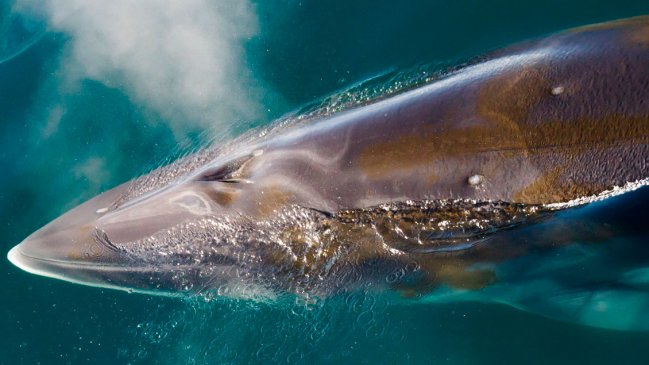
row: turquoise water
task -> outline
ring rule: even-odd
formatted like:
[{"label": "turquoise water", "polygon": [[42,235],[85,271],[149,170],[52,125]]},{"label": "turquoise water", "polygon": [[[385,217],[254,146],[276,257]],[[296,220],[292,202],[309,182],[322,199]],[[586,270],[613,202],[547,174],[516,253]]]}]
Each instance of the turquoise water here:
[{"label": "turquoise water", "polygon": [[[116,14],[133,17],[154,35],[142,41],[140,28],[131,29],[122,22],[110,21],[113,13],[82,5],[76,10],[54,0],[41,7],[27,0],[1,6],[0,47],[0,242],[5,252],[50,220],[88,198],[201,146],[206,140],[221,138],[268,122],[305,105],[372,78],[425,65],[452,65],[500,46],[584,24],[649,13],[649,3],[642,1],[592,1],[588,5],[575,1],[413,1],[401,6],[389,1],[302,1],[256,1],[243,8],[235,1],[216,1],[217,11],[203,11],[201,2],[189,3],[190,14],[216,14],[217,25],[199,17],[181,22],[184,9],[144,6]],[[394,305],[388,297],[359,293],[320,302],[275,305],[223,299],[207,302],[199,298],[183,300],[124,293],[74,285],[28,274],[1,260],[0,271],[2,276],[0,328],[3,334],[0,363],[82,363],[185,364],[220,363],[446,363],[450,364],[535,363],[649,364],[649,332],[613,331],[567,323],[491,303],[461,303]],[[205,46],[207,59],[186,56],[196,43],[177,39],[165,30],[176,24],[202,29],[215,46]],[[117,46],[132,41],[135,48],[149,51],[144,54]],[[636,217],[643,215],[642,203],[634,208]],[[209,97],[192,94],[195,89],[205,90]],[[636,257],[647,257],[638,244]],[[159,21],[148,24],[146,15]]]}]

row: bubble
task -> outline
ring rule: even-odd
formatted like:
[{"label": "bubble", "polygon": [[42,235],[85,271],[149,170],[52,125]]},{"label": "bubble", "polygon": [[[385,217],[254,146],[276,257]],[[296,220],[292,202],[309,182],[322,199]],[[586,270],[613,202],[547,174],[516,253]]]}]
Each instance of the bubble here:
[{"label": "bubble", "polygon": [[255,355],[258,360],[266,361],[272,359],[274,356],[276,352],[275,348],[274,350],[270,345],[263,345],[256,351]]},{"label": "bubble", "polygon": [[300,352],[295,351],[293,352],[287,356],[286,361],[286,363],[291,364],[295,364],[295,363],[303,358],[303,354]]},{"label": "bubble", "polygon": [[356,324],[365,327],[369,326],[369,325],[374,323],[374,316],[373,311],[369,310],[367,310],[358,314],[356,318]]},{"label": "bubble", "polygon": [[147,350],[143,348],[136,353],[136,357],[139,359],[143,359],[147,358],[148,354]]},{"label": "bubble", "polygon": [[380,338],[384,336],[385,332],[385,325],[382,325],[376,321],[368,325],[367,329],[365,331],[365,336],[369,338]]}]

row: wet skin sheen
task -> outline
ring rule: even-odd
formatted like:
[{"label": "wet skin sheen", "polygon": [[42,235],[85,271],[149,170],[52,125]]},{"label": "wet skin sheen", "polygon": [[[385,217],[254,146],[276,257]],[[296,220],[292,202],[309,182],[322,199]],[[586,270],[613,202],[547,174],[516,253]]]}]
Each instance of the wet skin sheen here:
[{"label": "wet skin sheen", "polygon": [[304,292],[326,295],[376,282],[411,297],[442,288],[479,289],[499,283],[495,266],[539,247],[563,245],[575,240],[604,241],[617,233],[614,229],[579,221],[562,231],[559,224],[541,234],[513,234],[517,229],[552,220],[563,203],[596,195],[649,177],[649,16],[579,28],[493,53],[480,62],[424,86],[387,99],[263,137],[248,140],[208,158],[191,157],[135,183],[127,183],[84,203],[28,237],[8,254],[11,262],[30,272],[91,285],[160,293],[195,292],[217,290],[232,296]]}]

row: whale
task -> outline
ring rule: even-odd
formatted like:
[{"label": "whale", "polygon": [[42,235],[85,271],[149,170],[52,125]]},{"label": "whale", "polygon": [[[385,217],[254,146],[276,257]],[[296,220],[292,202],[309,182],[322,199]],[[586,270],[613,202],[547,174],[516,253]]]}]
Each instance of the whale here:
[{"label": "whale", "polygon": [[[8,260],[27,272],[80,284],[153,294],[182,296],[199,294],[259,300],[279,300],[288,296],[327,297],[358,290],[388,293],[407,305],[458,300],[482,300],[503,303],[556,318],[607,328],[649,330],[649,319],[638,320],[649,307],[649,271],[642,262],[643,250],[626,262],[608,251],[646,240],[649,233],[638,220],[618,218],[633,205],[641,217],[649,179],[649,15],[572,29],[494,51],[416,88],[335,113],[253,131],[228,143],[210,147],[116,187],[76,207],[30,235],[8,253]],[[617,320],[625,307],[625,320]]]}]

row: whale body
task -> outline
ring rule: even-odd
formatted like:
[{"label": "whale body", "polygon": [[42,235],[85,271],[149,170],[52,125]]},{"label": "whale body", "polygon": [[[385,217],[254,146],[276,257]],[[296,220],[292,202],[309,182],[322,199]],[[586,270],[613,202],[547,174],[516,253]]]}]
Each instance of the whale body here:
[{"label": "whale body", "polygon": [[[352,290],[389,290],[404,298],[422,298],[416,302],[486,298],[558,317],[610,328],[649,328],[649,323],[629,320],[620,325],[592,314],[598,304],[582,295],[570,305],[531,305],[522,279],[508,289],[504,282],[525,276],[511,266],[534,257],[539,267],[547,267],[553,252],[566,252],[565,257],[582,259],[573,247],[594,247],[587,244],[615,240],[627,223],[599,217],[609,202],[648,184],[649,169],[649,17],[645,16],[578,28],[497,51],[434,82],[373,103],[304,123],[283,128],[193,155],[95,197],[38,230],[9,252],[9,260],[26,271],[82,284],[158,294],[213,293],[227,296],[277,298],[286,295],[328,296]],[[649,277],[640,266],[623,271],[635,278],[634,292],[644,293]],[[532,283],[546,282],[553,269],[538,270]],[[578,301],[582,315],[574,313]]]}]

